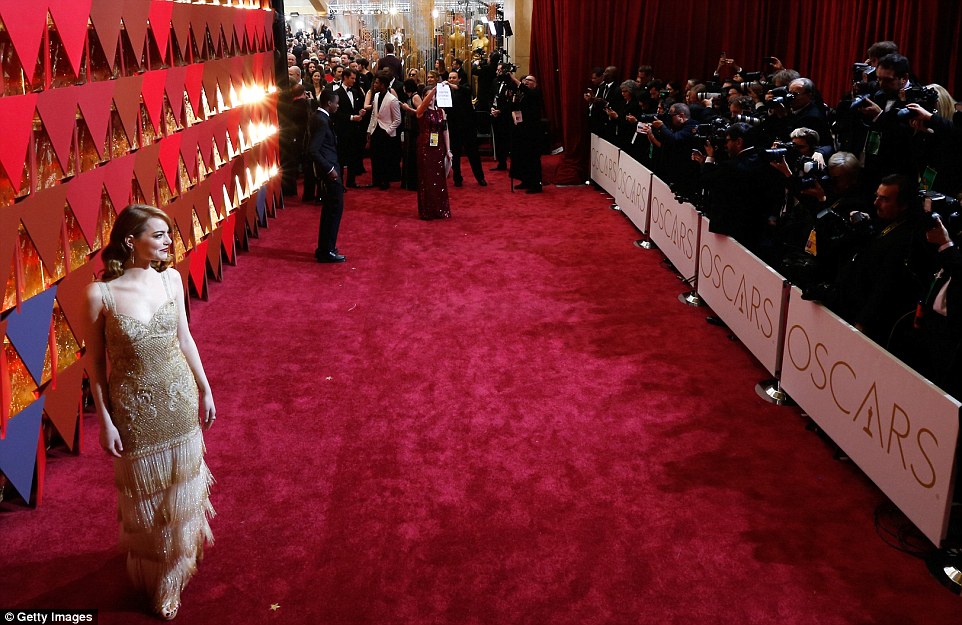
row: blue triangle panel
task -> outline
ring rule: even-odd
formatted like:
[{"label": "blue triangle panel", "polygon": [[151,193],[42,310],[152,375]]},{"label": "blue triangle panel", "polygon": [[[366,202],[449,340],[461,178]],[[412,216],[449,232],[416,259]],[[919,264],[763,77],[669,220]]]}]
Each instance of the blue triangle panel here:
[{"label": "blue triangle panel", "polygon": [[7,424],[6,438],[0,441],[0,468],[23,499],[28,501],[32,490],[34,471],[36,464],[39,436],[45,397],[41,397],[9,420]]},{"label": "blue triangle panel", "polygon": [[267,195],[266,186],[262,186],[257,192],[256,199],[256,210],[258,217],[258,221],[263,224],[266,220],[266,197]]},{"label": "blue triangle panel", "polygon": [[8,317],[7,335],[33,378],[40,385],[48,343],[51,319],[57,287],[55,286],[23,302],[20,313],[13,312]]}]

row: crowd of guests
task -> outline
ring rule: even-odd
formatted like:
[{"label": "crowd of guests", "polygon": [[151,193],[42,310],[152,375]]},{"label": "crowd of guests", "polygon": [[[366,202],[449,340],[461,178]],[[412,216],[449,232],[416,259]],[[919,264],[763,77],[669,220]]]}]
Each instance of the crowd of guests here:
[{"label": "crowd of guests", "polygon": [[[446,180],[452,171],[454,187],[463,187],[462,157],[467,157],[474,179],[480,188],[488,186],[478,147],[479,124],[492,125],[493,147],[497,164],[492,170],[508,170],[516,188],[531,193],[543,192],[541,153],[543,141],[542,99],[534,76],[515,77],[515,67],[501,63],[498,51],[472,65],[478,93],[475,97],[461,59],[455,59],[449,71],[439,59],[434,68],[405,67],[392,42],[384,43],[382,55],[371,47],[358,51],[356,37],[335,37],[325,25],[319,32],[288,34],[288,84],[278,99],[282,191],[286,196],[298,193],[298,180],[303,176],[303,202],[321,201],[322,210],[315,258],[321,263],[345,262],[336,245],[346,190],[373,187],[386,191],[397,181],[401,189],[416,191],[420,219],[443,219],[451,216]],[[365,171],[369,162],[372,185],[360,185],[358,179]],[[441,91],[451,99],[437,97]]]},{"label": "crowd of guests", "polygon": [[[470,82],[462,60],[456,58],[449,70],[440,58],[433,69],[405,66],[390,42],[383,45],[383,54],[369,47],[359,50],[356,37],[335,37],[325,25],[320,32],[298,33],[288,39],[288,76],[290,88],[280,99],[282,180],[285,195],[296,193],[298,176],[304,176],[303,201],[317,200],[318,182],[308,148],[310,141],[311,117],[318,109],[323,91],[330,90],[338,94],[339,106],[332,120],[342,167],[346,168],[345,187],[358,188],[357,177],[366,172],[364,157],[369,155],[373,186],[387,191],[395,181],[405,190],[418,191],[418,107],[427,92],[443,83],[452,93],[452,106],[443,109],[454,187],[463,187],[462,157],[466,157],[477,185],[487,186],[478,146],[479,131],[488,131],[487,124],[495,126],[493,148],[498,165],[492,170],[509,170],[518,188],[535,194],[543,191],[540,161],[543,135],[541,95],[534,76],[515,77],[515,67],[502,65],[498,51],[474,64],[475,80]],[[477,84],[477,94],[471,89],[471,83]]]},{"label": "crowd of guests", "polygon": [[958,208],[962,182],[962,108],[941,85],[920,82],[894,42],[884,41],[871,45],[865,61],[853,64],[852,89],[832,108],[822,99],[815,82],[771,56],[759,72],[747,72],[732,59],[723,57],[711,78],[680,81],[657,79],[651,66],[640,66],[634,79],[622,80],[616,67],[595,67],[584,95],[590,131],[608,139],[670,184],[677,195],[694,203],[709,216],[711,231],[730,235],[803,289],[806,298],[820,301],[955,396],[962,397],[962,272],[962,258],[955,243],[962,231]]}]

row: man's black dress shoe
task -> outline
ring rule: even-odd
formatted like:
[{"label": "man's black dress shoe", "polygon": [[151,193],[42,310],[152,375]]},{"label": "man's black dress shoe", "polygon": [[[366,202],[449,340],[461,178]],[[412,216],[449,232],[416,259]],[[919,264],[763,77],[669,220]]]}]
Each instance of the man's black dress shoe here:
[{"label": "man's black dress shoe", "polygon": [[341,263],[346,261],[346,257],[337,253],[335,250],[331,252],[321,253],[315,253],[315,257],[318,262],[323,263]]},{"label": "man's black dress shoe", "polygon": [[500,165],[489,169],[491,170],[488,171],[506,171],[508,168],[505,166],[500,166]]},{"label": "man's black dress shoe", "polygon": [[526,194],[533,194],[542,193],[543,191],[541,184],[536,186],[530,187],[526,189]]},{"label": "man's black dress shoe", "polygon": [[486,180],[483,179],[478,181],[479,186],[484,187],[488,186],[488,182],[487,184]]},{"label": "man's black dress shoe", "polygon": [[521,190],[528,189],[528,185],[524,183],[519,183],[514,186],[515,189]]}]

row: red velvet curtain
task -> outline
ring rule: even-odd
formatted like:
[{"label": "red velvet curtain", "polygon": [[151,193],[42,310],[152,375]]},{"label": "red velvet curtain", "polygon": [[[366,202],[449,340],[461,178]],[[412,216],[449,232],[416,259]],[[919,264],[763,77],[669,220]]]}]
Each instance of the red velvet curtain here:
[{"label": "red velvet curtain", "polygon": [[556,136],[561,138],[566,154],[555,181],[562,184],[582,183],[586,178],[588,143],[583,95],[592,67],[613,64],[620,68],[622,79],[633,78],[638,64],[651,64],[659,78],[683,81],[690,77],[710,77],[722,51],[749,71],[759,68],[761,58],[772,55],[813,80],[832,106],[847,88],[853,62],[863,60],[868,46],[875,41],[894,40],[911,62],[913,72],[925,83],[940,83],[957,97],[962,86],[962,69],[958,60],[959,37],[962,32],[962,3],[957,0],[804,0],[796,3],[783,0],[590,0],[534,0],[532,23],[532,72],[538,77],[545,96],[546,113]]}]

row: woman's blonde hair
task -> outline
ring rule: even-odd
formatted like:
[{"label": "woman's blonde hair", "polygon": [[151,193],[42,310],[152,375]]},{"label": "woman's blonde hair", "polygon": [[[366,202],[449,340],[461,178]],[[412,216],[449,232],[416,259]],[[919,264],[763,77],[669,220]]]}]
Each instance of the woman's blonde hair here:
[{"label": "woman's blonde hair", "polygon": [[931,84],[926,86],[936,91],[939,95],[937,106],[937,111],[940,116],[951,121],[954,115],[956,102],[947,89],[938,84]]},{"label": "woman's blonde hair", "polygon": [[[148,219],[155,218],[162,220],[172,232],[173,227],[170,219],[166,213],[157,207],[141,204],[131,204],[122,210],[118,216],[111,231],[108,242],[101,251],[104,269],[100,278],[104,281],[110,281],[124,274],[124,263],[131,258],[132,251],[127,245],[125,239],[129,236],[137,237],[146,230]],[[150,264],[157,272],[162,272],[171,265],[173,261],[154,261]]]}]

